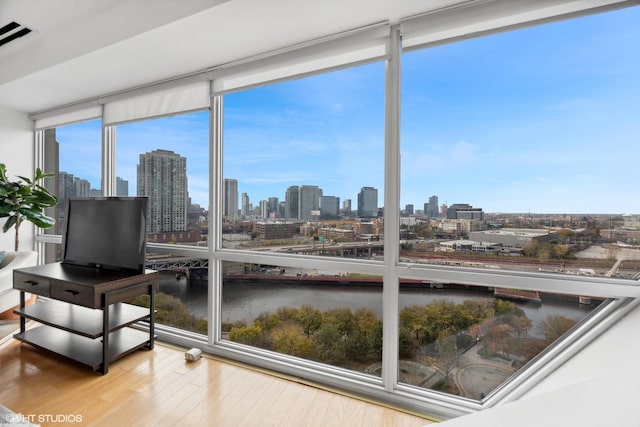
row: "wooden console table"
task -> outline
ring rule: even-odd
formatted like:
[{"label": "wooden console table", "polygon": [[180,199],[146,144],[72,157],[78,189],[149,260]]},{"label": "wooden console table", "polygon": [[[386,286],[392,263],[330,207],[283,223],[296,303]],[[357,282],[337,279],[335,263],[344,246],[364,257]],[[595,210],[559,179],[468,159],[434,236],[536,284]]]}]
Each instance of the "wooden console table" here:
[{"label": "wooden console table", "polygon": [[[140,275],[58,263],[43,265],[13,270],[13,287],[20,291],[20,308],[13,311],[20,316],[20,331],[14,338],[39,348],[59,354],[88,366],[104,374],[108,372],[109,363],[140,348],[154,349],[154,295],[158,288],[158,272],[149,269]],[[149,295],[150,305],[149,309],[122,302],[141,295]],[[25,292],[44,296],[50,299],[25,307]],[[130,327],[133,323],[144,320],[149,322],[149,333]],[[33,320],[41,324],[26,330],[26,319]]]}]

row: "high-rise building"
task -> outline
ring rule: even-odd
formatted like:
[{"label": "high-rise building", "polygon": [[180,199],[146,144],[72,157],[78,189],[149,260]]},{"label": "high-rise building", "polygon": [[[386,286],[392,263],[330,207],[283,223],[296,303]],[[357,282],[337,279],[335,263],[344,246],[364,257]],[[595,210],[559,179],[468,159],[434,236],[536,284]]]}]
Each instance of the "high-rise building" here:
[{"label": "high-rise building", "polygon": [[59,183],[58,196],[59,200],[65,200],[71,197],[90,197],[90,184],[88,180],[76,177],[72,174],[61,171],[59,174]]},{"label": "high-rise building", "polygon": [[345,199],[342,204],[342,212],[343,214],[348,216],[351,215],[352,209],[352,203],[351,199]]},{"label": "high-rise building", "polygon": [[426,212],[425,212],[428,218],[437,218],[439,217],[439,213],[438,196],[434,195],[433,195],[429,197],[428,207]]},{"label": "high-rise building", "polygon": [[285,197],[285,218],[294,219],[299,219],[299,186],[291,186],[286,190]]},{"label": "high-rise building", "polygon": [[241,213],[242,217],[245,217],[249,215],[250,209],[250,202],[248,194],[244,191],[241,195]]},{"label": "high-rise building", "polygon": [[235,179],[224,179],[223,206],[223,215],[227,217],[232,220],[238,220],[238,181]]},{"label": "high-rise building", "polygon": [[405,207],[404,214],[407,216],[412,216],[414,213],[414,205],[412,204],[407,204]]},{"label": "high-rise building", "polygon": [[362,187],[360,192],[358,194],[358,217],[363,218],[372,218],[378,216],[378,190],[372,187]]},{"label": "high-rise building", "polygon": [[168,150],[155,150],[140,155],[140,162],[137,168],[137,195],[149,197],[148,226],[148,231],[154,233],[170,231],[187,231],[187,205],[188,195],[186,165],[186,158]]},{"label": "high-rise building", "polygon": [[340,211],[340,198],[335,196],[320,196],[320,205],[321,217],[327,219],[335,218],[339,217]]},{"label": "high-rise building", "polygon": [[263,218],[267,218],[268,216],[268,201],[266,200],[261,200],[259,203],[259,216]]},{"label": "high-rise building", "polygon": [[448,217],[447,216],[447,206],[446,202],[440,206],[439,217],[444,218]]},{"label": "high-rise building", "polygon": [[57,174],[58,182],[58,186],[57,195],[58,199],[57,220],[60,224],[64,224],[66,206],[68,198],[77,197],[90,197],[91,195],[90,184],[88,180],[76,177],[72,174],[62,171]]},{"label": "high-rise building", "polygon": [[128,180],[126,180],[120,177],[116,177],[116,195],[119,196],[128,196],[129,194],[129,187]]},{"label": "high-rise building", "polygon": [[299,208],[298,210],[299,216],[298,218],[306,221],[315,220],[320,214],[320,198],[322,195],[322,190],[318,186],[308,185],[303,185],[299,187],[299,197],[298,204]]},{"label": "high-rise building", "polygon": [[276,197],[270,197],[268,200],[267,212],[267,216],[271,218],[276,218],[280,216],[279,211],[279,199]]}]

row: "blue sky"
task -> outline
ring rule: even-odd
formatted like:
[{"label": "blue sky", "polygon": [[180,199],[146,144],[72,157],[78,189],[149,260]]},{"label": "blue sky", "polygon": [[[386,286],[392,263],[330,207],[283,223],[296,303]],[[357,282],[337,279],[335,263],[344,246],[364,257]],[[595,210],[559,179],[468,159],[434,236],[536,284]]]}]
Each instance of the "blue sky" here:
[{"label": "blue sky", "polygon": [[[419,210],[432,194],[443,203],[468,203],[489,212],[578,213],[640,213],[637,182],[640,156],[640,55],[636,54],[640,43],[640,8],[629,9],[455,43],[404,54],[402,63],[401,176],[401,206],[412,204]],[[384,64],[377,63],[226,95],[224,101],[224,176],[239,181],[239,192],[247,192],[253,205],[272,196],[284,200],[285,189],[292,185],[319,185],[325,194],[352,199],[354,209],[360,187],[371,186],[379,189],[379,205],[383,206],[384,94]],[[117,170],[130,184],[130,194],[135,194],[135,169],[140,154],[158,148],[172,150],[187,158],[189,189],[193,202],[208,206],[208,113],[202,112],[118,126]],[[59,128],[57,136],[61,144],[61,169],[99,185],[100,130],[97,122]]]}]

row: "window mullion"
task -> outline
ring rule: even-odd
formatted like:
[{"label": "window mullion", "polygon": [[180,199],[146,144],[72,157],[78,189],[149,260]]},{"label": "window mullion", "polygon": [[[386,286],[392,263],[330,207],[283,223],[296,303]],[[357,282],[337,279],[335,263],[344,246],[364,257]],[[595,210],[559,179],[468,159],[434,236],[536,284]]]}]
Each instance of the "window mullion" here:
[{"label": "window mullion", "polygon": [[102,127],[102,196],[116,196],[116,127],[111,125]]},{"label": "window mullion", "polygon": [[382,374],[383,382],[387,391],[392,391],[398,380],[399,343],[398,324],[399,281],[394,269],[399,257],[399,235],[397,231],[399,227],[400,147],[399,129],[400,111],[400,72],[401,44],[399,27],[392,27],[390,41],[388,46],[390,57],[387,63],[385,77],[386,92],[385,97],[385,194],[384,198],[385,214],[385,236],[384,247],[386,272],[384,276],[383,297],[383,365]]}]

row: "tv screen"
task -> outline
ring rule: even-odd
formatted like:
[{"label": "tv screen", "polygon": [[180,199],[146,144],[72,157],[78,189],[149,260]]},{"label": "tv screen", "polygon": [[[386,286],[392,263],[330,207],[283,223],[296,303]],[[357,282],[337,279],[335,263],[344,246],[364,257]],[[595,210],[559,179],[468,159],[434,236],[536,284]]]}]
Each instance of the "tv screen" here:
[{"label": "tv screen", "polygon": [[67,264],[78,265],[106,269],[140,273],[145,270],[145,258],[147,235],[146,231],[147,221],[148,197],[97,197],[95,198],[69,198],[66,208],[66,217],[62,243],[62,263]]}]

